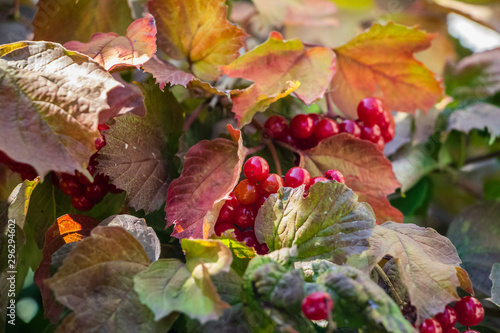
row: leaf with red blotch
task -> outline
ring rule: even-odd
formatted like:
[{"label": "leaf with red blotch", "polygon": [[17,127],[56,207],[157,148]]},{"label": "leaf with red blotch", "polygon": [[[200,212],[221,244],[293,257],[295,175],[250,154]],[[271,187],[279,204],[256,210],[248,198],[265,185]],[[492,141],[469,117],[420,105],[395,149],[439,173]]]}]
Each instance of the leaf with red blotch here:
[{"label": "leaf with red blotch", "polygon": [[324,172],[330,169],[339,170],[345,177],[346,185],[358,195],[360,201],[369,203],[372,207],[379,223],[391,220],[397,222],[402,222],[403,214],[389,203],[387,196],[400,187],[393,171],[391,162],[372,143],[355,138],[349,134],[342,133],[321,141],[315,148],[300,152],[302,165],[310,172],[311,177],[322,176]]},{"label": "leaf with red blotch", "polygon": [[[320,47],[305,49],[299,39],[284,41],[280,33],[272,32],[268,40],[223,68],[224,73],[230,77],[244,78],[255,83],[245,90],[237,90],[232,92],[233,110],[241,127],[250,122],[255,113],[266,109],[270,103],[293,92],[300,100],[309,105],[323,96],[335,72],[335,54],[331,49]],[[289,82],[299,82],[292,86]]]},{"label": "leaf with red blotch", "polygon": [[148,4],[149,12],[155,17],[159,33],[157,42],[160,49],[173,59],[184,60],[189,63],[193,74],[203,80],[211,81],[217,80],[220,74],[219,67],[226,65],[238,57],[238,50],[242,47],[246,34],[227,20],[227,9],[220,0],[150,0]]},{"label": "leaf with red blotch", "polygon": [[360,100],[370,95],[381,99],[387,109],[406,112],[413,114],[417,109],[429,109],[438,101],[442,94],[442,88],[440,83],[432,72],[423,64],[414,58],[413,53],[426,49],[430,46],[434,36],[416,28],[410,28],[400,25],[390,23],[384,26],[375,23],[369,31],[361,34],[345,45],[335,49],[337,56],[337,66],[338,70],[331,83],[331,96],[333,101],[340,109],[343,114],[350,118],[357,118],[357,106]]},{"label": "leaf with red blotch", "polygon": [[58,304],[53,297],[51,292],[44,282],[44,280],[50,277],[50,267],[52,260],[52,255],[65,244],[76,242],[89,235],[91,230],[100,223],[98,220],[84,215],[72,214],[67,214],[58,218],[54,223],[47,231],[45,237],[45,245],[42,252],[43,258],[34,276],[34,282],[40,289],[43,300],[44,309],[46,318],[50,319],[54,323],[58,323],[63,307]]},{"label": "leaf with red blotch", "polygon": [[113,32],[105,33],[97,33],[93,35],[88,43],[84,43],[77,41],[72,41],[64,44],[65,48],[85,54],[89,56],[109,71],[118,66],[127,67],[137,67],[145,63],[153,56],[156,51],[156,35],[157,31],[154,18],[151,14],[146,14],[144,18],[138,19],[131,23],[124,37]]},{"label": "leaf with red blotch", "polygon": [[[181,176],[173,181],[168,190],[166,209],[167,227],[175,223],[173,235],[178,238],[209,238],[213,233],[216,220],[223,202],[236,185],[239,179],[242,165],[248,150],[243,146],[241,135],[236,143],[226,139],[218,138],[212,141],[203,140],[190,148],[185,157],[184,167]],[[231,132],[238,131],[231,128]]]}]

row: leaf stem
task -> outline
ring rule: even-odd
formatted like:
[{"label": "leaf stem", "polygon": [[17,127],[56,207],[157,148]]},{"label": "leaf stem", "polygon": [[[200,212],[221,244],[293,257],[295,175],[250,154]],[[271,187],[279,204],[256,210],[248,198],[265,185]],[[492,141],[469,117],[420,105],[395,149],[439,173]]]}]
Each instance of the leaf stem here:
[{"label": "leaf stem", "polygon": [[392,297],[396,302],[400,308],[404,306],[405,303],[403,301],[398,294],[394,286],[390,280],[381,267],[378,264],[374,266],[377,273],[388,286],[390,290],[390,294]]},{"label": "leaf stem", "polygon": [[201,103],[191,114],[185,122],[183,127],[183,131],[187,131],[194,121],[205,108],[208,103],[206,101],[202,103]]}]

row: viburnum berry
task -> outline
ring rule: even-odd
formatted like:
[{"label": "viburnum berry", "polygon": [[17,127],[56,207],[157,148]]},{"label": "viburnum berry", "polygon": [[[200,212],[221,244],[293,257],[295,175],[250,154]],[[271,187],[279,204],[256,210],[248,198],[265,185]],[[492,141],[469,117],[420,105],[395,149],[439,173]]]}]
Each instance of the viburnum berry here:
[{"label": "viburnum berry", "polygon": [[291,146],[295,146],[295,140],[290,134],[286,134],[285,136],[279,139],[282,142],[287,144]]},{"label": "viburnum berry", "polygon": [[310,176],[309,172],[305,169],[300,167],[294,167],[289,170],[285,176],[285,186],[289,187],[296,188],[304,184],[308,184],[310,180]]},{"label": "viburnum berry", "polygon": [[59,182],[59,186],[62,192],[67,195],[72,196],[77,196],[82,194],[83,193],[83,189],[81,185],[75,177],[67,174],[63,174]]},{"label": "viburnum berry", "polygon": [[246,178],[251,182],[255,183],[262,180],[266,179],[269,174],[269,166],[267,162],[264,158],[258,156],[254,156],[246,161],[243,167],[243,171]]},{"label": "viburnum berry", "polygon": [[384,111],[382,103],[379,99],[369,97],[361,100],[357,108],[357,113],[360,120],[364,122],[364,124],[368,126],[372,126],[378,123],[379,119]]},{"label": "viburnum berry", "polygon": [[250,183],[249,179],[243,179],[236,187],[234,190],[234,193],[239,202],[244,205],[249,205],[253,203],[257,200],[259,196],[259,192],[258,185]]},{"label": "viburnum berry", "polygon": [[278,192],[279,188],[284,186],[284,182],[282,177],[274,173],[270,173],[266,178],[266,179],[261,182],[260,185],[261,193],[269,195]]},{"label": "viburnum berry", "polygon": [[361,130],[358,124],[355,122],[351,120],[343,120],[341,124],[340,122],[339,128],[339,132],[343,133],[347,133],[352,135],[357,138],[360,138],[361,134]]},{"label": "viburnum berry", "polygon": [[236,229],[234,225],[231,223],[223,222],[225,223],[220,223],[219,220],[218,220],[214,227],[215,231],[215,233],[217,236],[221,236],[222,233],[228,230],[232,229]]},{"label": "viburnum berry", "polygon": [[475,298],[470,296],[465,296],[467,297],[462,297],[459,301],[455,303],[454,307],[457,317],[457,321],[461,324],[465,326],[474,326],[480,323],[484,316],[484,309],[480,301]]},{"label": "viburnum berry", "polygon": [[303,299],[301,306],[302,311],[306,317],[311,320],[322,320],[327,319],[329,314],[333,308],[333,301],[328,293],[324,292],[314,292]]},{"label": "viburnum berry", "polygon": [[107,193],[108,193],[108,189],[107,184],[98,183],[94,183],[86,186],[85,187],[84,194],[86,197],[91,199],[97,202],[98,201],[102,200]]},{"label": "viburnum berry", "polygon": [[319,116],[321,115],[314,113],[309,114],[307,115],[313,119],[313,123],[315,127],[323,118],[323,117]]},{"label": "viburnum berry", "polygon": [[102,149],[105,145],[106,147],[106,142],[104,138],[97,138],[95,141],[95,148],[98,150]]},{"label": "viburnum berry", "polygon": [[436,320],[432,319],[426,319],[419,327],[419,332],[422,333],[443,333],[443,330],[440,323]]},{"label": "viburnum berry", "polygon": [[454,309],[449,306],[446,306],[444,311],[435,315],[434,319],[438,321],[441,325],[444,331],[446,332],[454,326],[457,320],[457,315]]},{"label": "viburnum berry", "polygon": [[367,140],[371,142],[376,143],[378,142],[381,136],[381,131],[379,126],[375,124],[376,125],[370,126],[365,126],[361,127],[361,138],[365,140]]},{"label": "viburnum berry", "polygon": [[231,223],[231,225],[234,221],[235,216],[234,212],[236,207],[234,207],[230,205],[226,201],[219,212],[219,214],[217,222],[224,223]]},{"label": "viburnum berry", "polygon": [[74,208],[80,211],[87,211],[93,208],[94,204],[94,202],[83,195],[78,195],[80,196],[74,196],[71,198],[71,202]]},{"label": "viburnum berry", "polygon": [[257,240],[254,232],[250,230],[246,230],[244,231],[243,231],[238,235],[237,240],[244,243],[249,247],[255,247],[259,244]]},{"label": "viburnum berry", "polygon": [[237,207],[236,206],[234,213],[234,225],[235,223],[238,227],[245,228],[252,227],[255,223],[256,214],[252,206],[245,205],[241,205]]},{"label": "viburnum berry", "polygon": [[257,254],[262,255],[264,255],[268,253],[269,251],[269,249],[266,243],[261,243],[263,244],[258,244],[255,248]]},{"label": "viburnum berry", "polygon": [[393,126],[394,120],[392,115],[388,110],[384,110],[380,115],[376,123],[378,124],[381,129],[382,131],[390,126]]},{"label": "viburnum berry", "polygon": [[395,131],[394,126],[391,125],[385,129],[381,130],[381,135],[385,142],[386,143],[392,141],[395,135]]},{"label": "viburnum berry", "polygon": [[[443,331],[443,333],[460,333],[460,331],[456,328],[453,327],[447,330],[448,331]],[[467,331],[465,332],[474,333],[478,333],[480,332],[474,331]]]},{"label": "viburnum berry", "polygon": [[340,183],[345,183],[345,179],[343,175],[340,171],[336,170],[327,170],[324,174],[325,177],[329,180],[334,180]]},{"label": "viburnum berry", "polygon": [[[470,329],[463,332],[464,333],[481,333],[481,332],[474,330],[470,330]],[[444,333],[448,333],[450,332],[446,332]],[[459,332],[458,329],[457,332]]]},{"label": "viburnum berry", "polygon": [[324,182],[329,180],[325,177],[318,176],[313,178],[312,178],[309,183],[309,184],[308,188],[309,187],[319,182]]},{"label": "viburnum berry", "polygon": [[309,138],[313,134],[314,126],[314,122],[313,118],[308,115],[303,114],[299,114],[294,117],[290,122],[290,128],[289,126],[291,136],[295,139],[304,139]]},{"label": "viburnum berry", "polygon": [[264,129],[265,129],[268,136],[275,139],[280,139],[286,136],[287,135],[289,130],[287,122],[285,118],[281,116],[272,116],[268,118],[264,125]]},{"label": "viburnum berry", "polygon": [[255,215],[257,215],[259,209],[264,203],[268,197],[269,196],[264,195],[260,195],[256,202],[252,204],[252,205],[254,209]]},{"label": "viburnum berry", "polygon": [[314,128],[314,135],[317,140],[322,140],[337,134],[339,133],[339,127],[337,123],[333,120],[328,118],[324,118],[317,123]]}]

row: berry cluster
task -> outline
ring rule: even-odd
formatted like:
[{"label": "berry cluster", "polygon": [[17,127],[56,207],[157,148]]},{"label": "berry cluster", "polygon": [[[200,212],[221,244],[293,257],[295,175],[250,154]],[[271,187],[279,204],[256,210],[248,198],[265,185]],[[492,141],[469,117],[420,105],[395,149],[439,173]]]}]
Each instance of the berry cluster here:
[{"label": "berry cluster", "polygon": [[314,292],[303,299],[301,306],[302,311],[306,317],[311,320],[323,320],[327,319],[329,314],[333,309],[333,302],[329,294],[325,292]]},{"label": "berry cluster", "polygon": [[34,180],[37,176],[37,174],[34,168],[30,165],[22,163],[17,162],[13,160],[4,153],[5,152],[0,151],[0,163],[1,163],[5,164],[8,168],[14,172],[19,173],[22,179],[25,180]]},{"label": "berry cluster", "polygon": [[[479,301],[473,297],[467,296],[461,298],[461,300],[455,303],[454,307],[446,306],[444,311],[438,314],[432,319],[427,319],[420,325],[419,330],[420,333],[459,333],[458,329],[454,328],[455,324],[457,321],[461,324],[468,327],[478,325],[482,320],[484,316],[484,309]],[[477,331],[469,329],[462,333],[478,333]]]},{"label": "berry cluster", "polygon": [[[103,174],[96,174],[97,158],[98,154],[97,152],[91,157],[87,169],[90,174],[94,176],[94,181],[92,182],[84,175],[76,170],[74,175],[63,173],[55,176],[54,180],[54,184],[59,187],[64,194],[71,196],[71,201],[74,208],[80,211],[87,211],[93,208],[93,206],[102,200],[107,193],[119,193],[123,192],[110,182],[109,177]],[[95,147],[98,151],[103,148],[106,144],[104,137],[101,139],[99,138],[95,140]],[[105,124],[99,124],[98,127],[99,131],[103,131],[109,129],[109,126]]]},{"label": "berry cluster", "polygon": [[258,254],[266,254],[269,250],[265,243],[259,244],[257,240],[253,229],[258,211],[267,198],[272,194],[278,192],[279,188],[285,186],[295,188],[305,184],[306,192],[311,185],[321,181],[335,180],[344,184],[344,177],[338,170],[329,170],[325,173],[325,177],[315,177],[311,179],[309,172],[303,168],[299,167],[291,168],[284,177],[274,173],[269,173],[269,166],[266,160],[261,157],[256,156],[251,158],[246,161],[243,167],[243,172],[246,178],[241,181],[230,194],[230,198],[226,200],[219,213],[218,219],[215,225],[215,232],[218,237],[225,231],[231,229],[235,229],[236,238],[240,241],[245,242],[247,246],[255,248]]},{"label": "berry cluster", "polygon": [[266,134],[272,138],[300,149],[309,149],[315,147],[320,141],[339,133],[347,133],[361,139],[369,141],[377,145],[378,150],[383,150],[385,144],[394,138],[395,130],[394,120],[390,112],[384,109],[381,101],[375,98],[364,98],[357,107],[357,111],[359,119],[354,121],[337,117],[341,122],[315,114],[300,114],[292,118],[289,125],[284,117],[280,116],[273,116],[268,119],[264,126]]}]

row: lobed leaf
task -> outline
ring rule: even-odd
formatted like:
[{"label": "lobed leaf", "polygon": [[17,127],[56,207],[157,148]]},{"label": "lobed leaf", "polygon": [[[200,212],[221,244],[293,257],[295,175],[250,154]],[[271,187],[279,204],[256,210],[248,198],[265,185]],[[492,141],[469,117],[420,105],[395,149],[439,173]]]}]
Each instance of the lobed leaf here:
[{"label": "lobed leaf", "polygon": [[118,66],[122,67],[127,66],[137,67],[145,63],[153,56],[156,51],[156,28],[155,21],[152,15],[146,13],[145,17],[134,21],[130,24],[124,37],[113,32],[105,33],[97,33],[93,35],[88,43],[84,43],[77,41],[68,42],[64,44],[64,48],[85,54],[96,61],[108,71]]},{"label": "lobed leaf", "polygon": [[481,102],[479,102],[457,108],[451,114],[448,119],[447,131],[456,130],[467,133],[474,129],[481,130],[487,128],[490,134],[494,138],[500,136],[500,108],[492,104]]},{"label": "lobed leaf", "polygon": [[109,108],[106,99],[106,92],[119,85],[106,70],[89,58],[74,52],[68,51],[58,44],[43,42],[20,42],[0,46],[0,98],[3,102],[0,117],[1,128],[0,135],[0,149],[14,160],[32,165],[39,175],[43,176],[51,170],[73,174],[75,170],[88,174],[86,167],[91,156],[95,151],[94,140],[101,137],[97,127],[101,112]]},{"label": "lobed leaf", "polygon": [[330,85],[331,91],[330,95],[333,101],[347,117],[354,119],[358,118],[356,110],[359,101],[368,96],[373,96],[381,99],[387,109],[407,112],[412,114],[418,109],[430,109],[442,95],[442,88],[432,72],[413,57],[413,53],[423,50],[430,47],[433,36],[415,28],[410,28],[392,23],[385,25],[375,24],[366,32],[361,34],[346,44],[336,49],[338,71]]},{"label": "lobed leaf", "polygon": [[319,142],[318,146],[309,150],[300,152],[302,165],[310,172],[311,177],[322,176],[324,172],[330,169],[338,169],[345,177],[346,185],[358,195],[360,201],[364,201],[371,205],[377,218],[377,223],[382,223],[388,220],[393,220],[401,223],[403,219],[402,213],[390,205],[387,196],[395,191],[400,185],[393,172],[391,163],[372,143],[355,138],[348,134],[339,134]]},{"label": "lobed leaf", "polygon": [[264,110],[273,102],[294,92],[299,99],[308,105],[321,98],[322,98],[335,72],[335,54],[331,49],[320,47],[311,48],[306,50],[300,40],[283,41],[282,36],[276,32],[272,32],[268,40],[240,57],[230,64],[222,68],[224,73],[230,77],[244,78],[255,83],[245,90],[236,90],[231,92],[233,103],[233,112],[241,127],[250,122],[254,114]]}]

